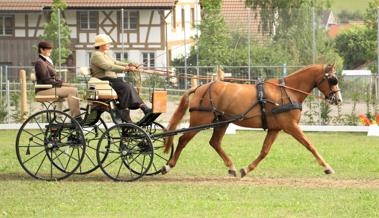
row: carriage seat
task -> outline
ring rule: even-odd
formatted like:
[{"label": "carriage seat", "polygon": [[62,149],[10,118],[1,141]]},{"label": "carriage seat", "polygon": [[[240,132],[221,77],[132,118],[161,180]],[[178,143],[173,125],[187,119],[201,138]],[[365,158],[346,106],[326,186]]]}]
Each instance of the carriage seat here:
[{"label": "carriage seat", "polygon": [[[42,103],[45,102],[63,102],[64,100],[65,99],[56,95],[39,95],[38,92],[37,92],[34,98],[34,101]],[[53,88],[53,85],[49,84],[37,84],[36,82],[36,78],[35,73],[31,73],[30,78],[34,85],[34,88],[35,90],[41,88]]]},{"label": "carriage seat", "polygon": [[[92,76],[88,81],[87,99],[92,100],[115,100],[118,98],[117,94],[114,89],[110,86],[109,81],[101,80]],[[81,67],[80,69],[80,73],[84,76],[90,76],[90,72],[88,67]]]}]

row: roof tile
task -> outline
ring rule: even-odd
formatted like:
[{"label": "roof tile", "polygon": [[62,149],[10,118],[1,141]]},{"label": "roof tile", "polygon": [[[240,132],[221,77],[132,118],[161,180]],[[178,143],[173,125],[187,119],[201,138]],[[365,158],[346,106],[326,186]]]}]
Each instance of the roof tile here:
[{"label": "roof tile", "polygon": [[[111,0],[107,1],[103,0],[65,0],[69,8],[109,8],[126,7],[130,7],[139,8],[137,7],[146,8],[170,8],[174,6],[175,0]],[[53,0],[0,0],[0,11],[31,11],[42,10],[45,8],[50,8]]]}]

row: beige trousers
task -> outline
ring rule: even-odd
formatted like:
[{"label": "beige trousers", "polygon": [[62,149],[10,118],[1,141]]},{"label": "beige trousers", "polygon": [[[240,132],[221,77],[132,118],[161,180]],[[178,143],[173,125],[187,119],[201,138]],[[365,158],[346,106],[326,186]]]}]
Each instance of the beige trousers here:
[{"label": "beige trousers", "polygon": [[67,101],[71,116],[75,117],[79,115],[80,115],[80,106],[79,101],[78,92],[77,88],[68,86],[66,87],[53,88],[49,89],[40,91],[37,92],[38,95],[55,95],[55,94],[60,97],[67,98]]}]

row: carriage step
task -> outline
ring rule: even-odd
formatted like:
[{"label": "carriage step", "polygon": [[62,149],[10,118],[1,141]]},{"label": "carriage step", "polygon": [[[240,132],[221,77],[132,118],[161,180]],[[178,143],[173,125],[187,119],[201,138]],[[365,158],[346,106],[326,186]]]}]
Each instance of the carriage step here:
[{"label": "carriage step", "polygon": [[161,113],[151,113],[146,116],[144,116],[141,120],[136,123],[137,126],[147,126],[151,124],[153,122],[159,117]]}]

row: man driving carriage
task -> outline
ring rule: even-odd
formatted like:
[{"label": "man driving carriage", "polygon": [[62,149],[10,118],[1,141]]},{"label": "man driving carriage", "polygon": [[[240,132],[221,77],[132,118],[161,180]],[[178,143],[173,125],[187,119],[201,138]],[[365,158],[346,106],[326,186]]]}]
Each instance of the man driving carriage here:
[{"label": "man driving carriage", "polygon": [[130,117],[130,113],[129,109],[135,110],[140,108],[144,113],[146,118],[151,115],[152,111],[143,101],[135,89],[131,84],[124,81],[123,78],[117,77],[117,72],[128,72],[141,70],[138,67],[138,66],[128,63],[117,61],[110,57],[108,54],[112,40],[108,35],[104,34],[100,34],[96,36],[94,45],[95,49],[91,56],[90,64],[90,68],[91,76],[95,77],[100,79],[109,81],[111,86],[117,93],[119,102],[118,107],[118,111],[122,121],[125,122],[132,122]]}]

